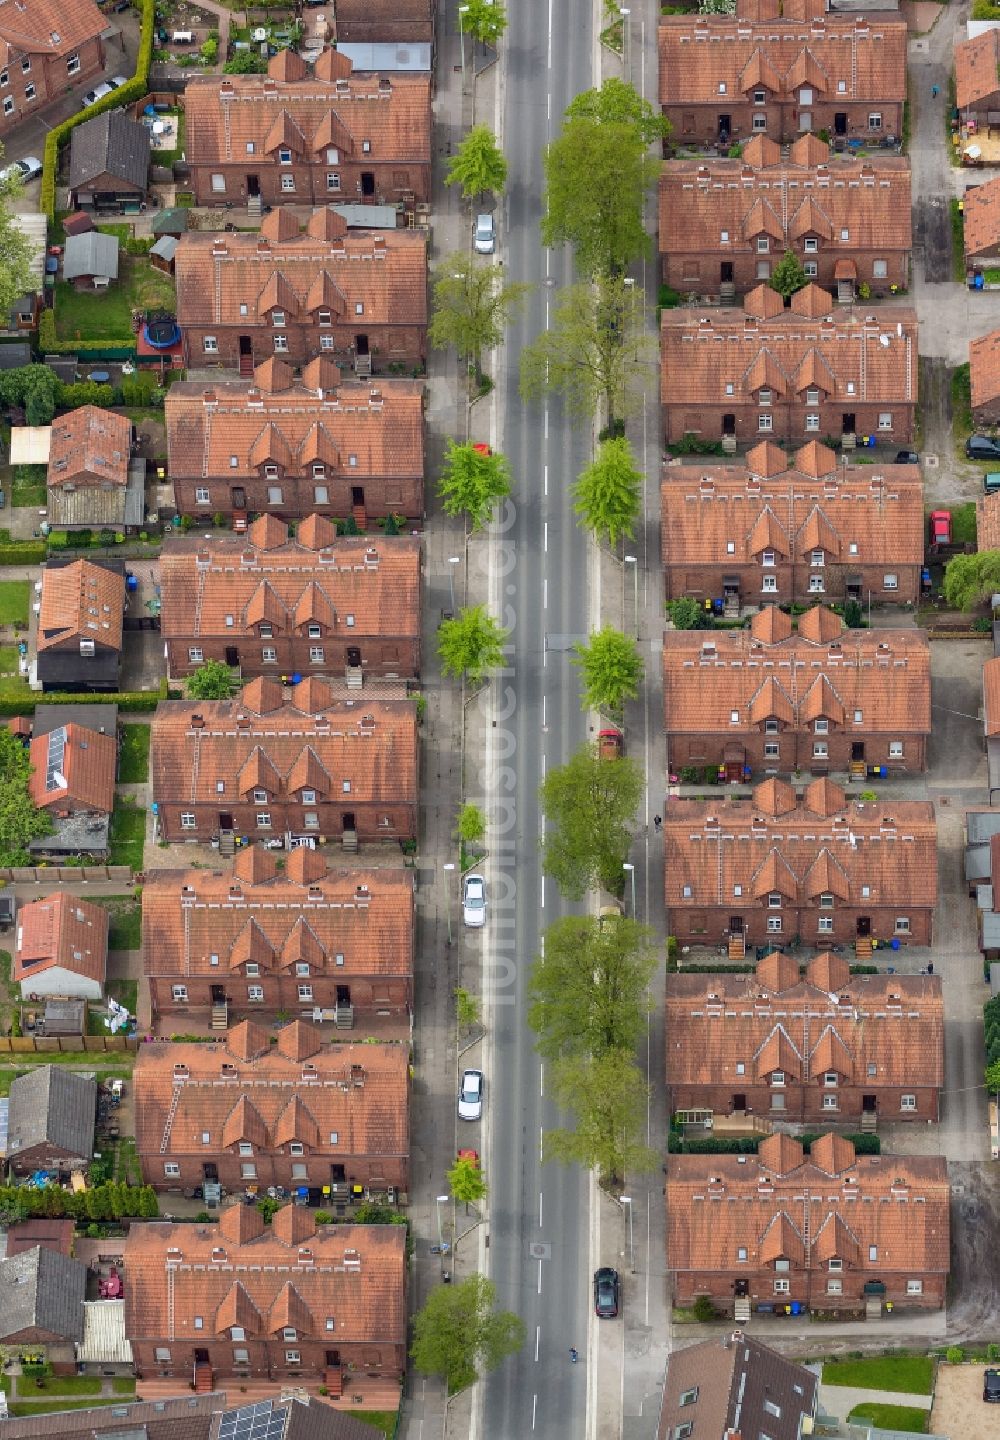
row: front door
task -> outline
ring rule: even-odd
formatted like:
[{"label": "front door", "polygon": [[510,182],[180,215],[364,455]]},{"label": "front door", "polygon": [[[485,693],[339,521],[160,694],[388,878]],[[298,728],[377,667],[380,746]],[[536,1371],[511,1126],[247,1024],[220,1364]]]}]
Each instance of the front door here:
[{"label": "front door", "polygon": [[877,1096],[874,1094],[863,1094],[862,1099],[862,1109],[864,1113],[873,1114],[877,1112]]},{"label": "front door", "polygon": [[375,177],[373,172],[361,172],[361,192],[363,200],[370,201],[374,199],[375,193]]},{"label": "front door", "polygon": [[353,668],[360,667],[362,662],[360,646],[348,646],[346,649],[346,662],[348,666]]},{"label": "front door", "polygon": [[356,829],[355,816],[354,812],[344,812],[342,827],[344,832],[354,832]]},{"label": "front door", "polygon": [[720,143],[728,143],[731,133],[731,116],[728,114],[718,114],[718,139]]},{"label": "front door", "polygon": [[237,646],[227,646],[225,649],[225,661],[226,665],[232,668],[238,666],[239,662],[239,655]]},{"label": "front door", "polygon": [[724,414],[722,418],[722,436],[735,436],[736,432],[736,419],[735,414]]},{"label": "front door", "polygon": [[331,1163],[331,1184],[335,1186],[346,1184],[346,1172],[344,1164],[340,1163]]},{"label": "front door", "polygon": [[865,743],[858,741],[852,741],[851,748],[851,758],[852,762],[863,762],[865,758]]},{"label": "front door", "polygon": [[347,1007],[351,1005],[350,990],[350,985],[338,984],[336,987],[336,1001],[337,1007]]},{"label": "front door", "polygon": [[729,930],[731,934],[736,935],[743,933],[744,923],[742,915],[731,915],[729,918]]},{"label": "front door", "polygon": [[218,1173],[218,1168],[216,1162],[205,1162],[203,1165],[203,1180],[209,1183],[217,1183],[219,1178]]},{"label": "front door", "polygon": [[325,1363],[327,1367],[338,1367],[341,1363],[341,1355],[339,1350],[334,1349],[325,1351]]},{"label": "front door", "polygon": [[352,507],[365,507],[365,495],[364,488],[360,486],[351,486],[351,501]]},{"label": "front door", "polygon": [[856,931],[858,938],[868,938],[871,934],[871,918],[866,916],[861,916],[857,918]]},{"label": "front door", "polygon": [[239,373],[242,378],[249,378],[253,372],[253,348],[252,337],[248,335],[240,335],[238,340],[239,362]]},{"label": "front door", "polygon": [[856,417],[854,412],[844,412],[842,415],[842,433],[845,435],[852,435],[856,433]]},{"label": "front door", "polygon": [[247,509],[246,500],[246,492],[244,486],[233,486],[231,489],[231,506],[234,511],[243,511]]},{"label": "front door", "polygon": [[733,262],[726,261],[720,263],[720,283],[724,285],[734,283],[734,266]]},{"label": "front door", "polygon": [[211,1002],[213,1005],[225,1003],[226,999],[226,994],[224,985],[220,984],[213,984],[211,987]]},{"label": "front door", "polygon": [[369,342],[366,334],[357,334],[355,337],[355,352],[358,357],[369,355]]},{"label": "front door", "polygon": [[259,178],[258,174],[246,174],[246,185],[248,197],[259,197],[261,192]]},{"label": "front door", "polygon": [[732,1096],[731,1109],[737,1112],[745,1112],[747,1107],[746,1100],[746,1094],[742,1093],[737,1093]]},{"label": "front door", "polygon": [[219,830],[230,831],[234,828],[232,813],[224,812],[219,812]]},{"label": "front door", "polygon": [[835,112],[834,119],[834,134],[837,136],[846,136],[847,132],[847,116],[846,112]]}]

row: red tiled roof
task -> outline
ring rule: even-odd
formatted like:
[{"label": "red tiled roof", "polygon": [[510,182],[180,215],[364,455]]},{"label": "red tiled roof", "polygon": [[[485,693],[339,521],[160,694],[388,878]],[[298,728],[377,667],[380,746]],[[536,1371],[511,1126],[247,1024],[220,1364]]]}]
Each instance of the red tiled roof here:
[{"label": "red tiled roof", "polygon": [[91,810],[110,815],[114,808],[114,793],[117,764],[117,745],[115,736],[96,732],[72,722],[31,740],[30,754],[33,771],[29,784],[32,801],[40,808],[53,807],[71,812]]},{"label": "red tiled roof", "polygon": [[6,64],[9,58],[18,54],[67,55],[89,40],[97,38],[107,27],[107,19],[92,0],[75,0],[69,5],[57,0],[4,0],[0,5],[0,64]]},{"label": "red tiled roof", "polygon": [[55,419],[52,424],[47,479],[48,486],[108,484],[124,487],[127,483],[131,445],[132,424],[128,418],[92,405],[86,405]]},{"label": "red tiled roof", "polygon": [[56,966],[103,985],[106,971],[109,918],[107,909],[61,892],[55,893],[21,907],[17,916],[17,944],[14,959],[13,979],[19,983]]},{"label": "red tiled roof", "polygon": [[956,82],[956,103],[960,109],[975,108],[982,101],[994,96],[1000,88],[998,69],[1000,65],[1000,33],[990,28],[972,39],[961,41],[955,46],[954,59]]},{"label": "red tiled roof", "polygon": [[93,640],[96,645],[121,650],[125,599],[125,581],[122,575],[85,560],[78,560],[64,566],[47,565],[43,571],[37,642],[38,651],[56,648],[75,648],[80,640]]},{"label": "red tiled roof", "polygon": [[994,738],[1000,735],[1000,656],[985,660],[983,671],[984,721],[985,734],[987,738]]},{"label": "red tiled roof", "polygon": [[995,403],[1000,395],[1000,330],[995,330],[984,336],[971,339],[969,343],[969,358],[971,401],[973,409]]}]

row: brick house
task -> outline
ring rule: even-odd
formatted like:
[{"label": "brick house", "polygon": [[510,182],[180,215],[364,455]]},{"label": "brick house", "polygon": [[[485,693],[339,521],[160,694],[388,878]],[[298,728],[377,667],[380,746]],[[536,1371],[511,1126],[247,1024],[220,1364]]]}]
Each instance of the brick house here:
[{"label": "brick house", "polygon": [[109,921],[108,909],[59,891],[20,907],[18,912],[15,950],[12,979],[20,985],[22,999],[38,996],[66,997],[101,1001],[106,974]]},{"label": "brick house", "polygon": [[50,561],[43,569],[36,642],[37,677],[44,691],[117,691],[122,646],[126,589],[123,574],[115,568],[78,559],[65,564]]},{"label": "brick house", "polygon": [[285,49],[270,59],[267,75],[195,76],[186,86],[187,158],[197,205],[246,204],[259,212],[260,205],[317,205],[336,201],[410,206],[430,200],[431,144],[431,85],[427,74],[352,74],[351,60],[328,46],[311,67],[292,49]]},{"label": "brick house", "polygon": [[[984,336],[971,339],[969,343],[969,363],[970,393],[973,422],[976,427],[992,429],[1000,423],[1000,329],[989,332]],[[979,549],[984,548],[980,542]]]},{"label": "brick house", "polygon": [[942,1157],[856,1156],[853,1142],[834,1133],[820,1136],[805,1157],[801,1144],[788,1134],[773,1134],[763,1140],[756,1155],[675,1155],[667,1158],[667,1268],[673,1272],[675,1304],[688,1305],[701,1293],[729,1314],[742,1299],[753,1310],[797,1303],[809,1310],[866,1311],[869,1305],[934,1309],[943,1306],[949,1270],[950,1194],[946,1162]]},{"label": "brick house", "polygon": [[[663,15],[659,25],[659,96],[662,110],[673,126],[673,143],[689,146],[718,145],[722,150],[762,133],[778,143],[792,141],[802,132],[825,130],[838,141],[853,137],[877,144],[901,134],[906,88],[906,21],[890,15],[789,14],[790,7],[771,0],[749,15],[742,6],[737,16]],[[804,8],[823,12],[820,4]]]},{"label": "brick house", "polygon": [[800,445],[811,438],[834,437],[852,447],[857,437],[875,437],[893,447],[912,442],[917,398],[917,316],[911,307],[894,306],[877,309],[837,308],[828,292],[811,283],[792,297],[789,308],[769,285],[760,285],[745,296],[742,307],[663,309],[661,319],[661,403],[665,443],[672,446],[691,436],[703,441],[748,445],[763,438]]},{"label": "brick house", "polygon": [[872,766],[885,766],[891,774],[925,771],[931,723],[930,651],[926,633],[912,629],[848,629],[834,611],[818,605],[799,617],[797,630],[787,612],[770,605],[753,616],[748,629],[713,631],[668,631],[663,638],[664,706],[669,768],[675,772],[691,765],[711,769],[726,781],[746,780],[754,773],[849,772],[863,777]]},{"label": "brick house", "polygon": [[290,1194],[307,1186],[345,1203],[356,1185],[383,1196],[408,1191],[408,1050],[404,1043],[326,1044],[318,1028],[297,1019],[278,1031],[276,1045],[270,1043],[273,1032],[255,1021],[245,1021],[211,1044],[155,1042],[142,1046],[133,1072],[137,1149],[144,1182],[159,1187],[183,1188],[219,1183],[232,1194],[251,1186],[283,1186]]},{"label": "brick house", "polygon": [[24,1177],[40,1169],[50,1170],[67,1180],[73,1171],[87,1171],[93,1152],[96,1109],[96,1082],[93,1074],[79,1074],[58,1065],[35,1066],[12,1080],[9,1095],[9,1124],[5,1158],[15,1176]]},{"label": "brick house", "polygon": [[115,734],[99,733],[75,722],[71,721],[32,738],[30,745],[30,757],[33,770],[29,783],[31,798],[36,807],[49,810],[53,815],[69,814],[110,815],[114,808],[117,761],[117,742]]},{"label": "brick house", "polygon": [[434,40],[434,8],[431,0],[377,0],[373,5],[372,0],[336,0],[333,6],[335,31],[338,43],[426,43]]},{"label": "brick house", "polygon": [[770,278],[774,266],[788,250],[798,256],[808,277],[843,301],[853,301],[859,285],[866,285],[874,298],[886,298],[894,287],[907,287],[912,243],[910,164],[905,157],[873,155],[862,160],[836,153],[816,135],[801,135],[783,161],[780,146],[762,134],[748,140],[740,159],[675,158],[664,163],[659,186],[659,241],[663,282],[680,293],[729,300]]},{"label": "brick house", "polygon": [[819,594],[826,602],[917,603],[925,537],[921,471],[918,465],[839,466],[833,450],[812,441],[790,456],[770,442],[754,446],[741,465],[667,463],[661,481],[661,546],[667,600],[688,596],[721,605],[737,614],[743,605],[813,603]]},{"label": "brick house", "polygon": [[313,1212],[292,1203],[280,1209],[267,1227],[257,1208],[234,1203],[223,1211],[218,1223],[198,1225],[154,1222],[132,1226],[125,1243],[125,1321],[138,1379],[173,1378],[192,1381],[198,1393],[218,1381],[322,1382],[336,1399],[354,1372],[394,1382],[403,1378],[407,1350],[405,1226],[316,1225]]},{"label": "brick house", "polygon": [[738,1329],[699,1343],[674,1349],[668,1358],[657,1440],[673,1440],[691,1424],[691,1434],[704,1418],[706,1436],[768,1436],[772,1440],[800,1440],[811,1431],[807,1422],[817,1411],[819,1381],[815,1374]]},{"label": "brick house", "polygon": [[272,853],[254,845],[238,851],[231,872],[200,870],[150,871],[143,894],[143,963],[154,1019],[165,1017],[166,1029],[184,1029],[188,1019],[202,1026],[216,1009],[222,1018],[283,1012],[305,1019],[333,1018],[345,1026],[384,1014],[406,1026],[412,1006],[414,955],[414,897],[412,871],[388,867],[371,870],[328,869],[325,852],[302,847],[291,851],[281,872]]},{"label": "brick house", "polygon": [[417,833],[417,743],[415,703],[409,700],[333,700],[329,684],[314,676],[286,688],[277,678],[261,677],[247,685],[235,700],[161,703],[152,721],[151,766],[160,837],[169,841],[228,841],[237,835],[252,840],[276,837],[334,840],[353,852],[359,843],[414,840]]},{"label": "brick house", "polygon": [[1000,262],[1000,177],[971,187],[963,193],[963,231],[966,272],[997,267]]},{"label": "brick house", "polygon": [[182,329],[186,366],[218,365],[249,379],[255,366],[275,355],[298,369],[320,355],[363,376],[382,371],[389,365],[421,368],[426,354],[427,300],[427,238],[418,230],[349,231],[343,218],[333,209],[314,209],[303,232],[293,213],[275,209],[264,218],[260,232],[187,232],[179,237],[175,258],[179,323]]},{"label": "brick house", "polygon": [[872,938],[930,946],[937,893],[936,825],[933,805],[925,801],[852,801],[826,777],[810,783],[801,795],[790,785],[773,778],[754,788],[752,799],[672,800],[663,823],[665,842],[665,894],[671,930],[681,944],[717,945],[729,939],[734,958],[741,958],[746,947],[790,943],[856,946],[859,956],[870,953]]},{"label": "brick house", "polygon": [[222,515],[237,530],[245,529],[249,514],[271,513],[292,520],[308,516],[353,517],[362,531],[370,520],[402,515],[412,527],[421,525],[424,508],[423,385],[416,380],[381,379],[376,383],[342,378],[332,360],[317,356],[296,379],[288,366],[273,357],[257,367],[252,382],[205,384],[184,381],[169,388],[165,402],[168,460],[178,511],[191,516]]},{"label": "brick house", "polygon": [[700,1108],[724,1115],[758,1115],[809,1126],[874,1119],[937,1121],[944,1076],[944,1017],[941,981],[937,975],[851,975],[847,959],[827,953],[810,960],[801,976],[798,960],[774,951],[758,962],[755,974],[668,974],[666,981],[666,1079],[670,1112]]},{"label": "brick house", "polygon": [[92,0],[74,0],[70,6],[53,0],[5,0],[0,5],[0,136],[5,137],[47,105],[65,95],[70,87],[80,86],[102,72],[106,60],[102,36],[109,22]]},{"label": "brick house", "polygon": [[416,677],[420,670],[421,541],[412,537],[336,539],[333,525],[315,516],[304,522],[292,539],[285,524],[270,515],[255,521],[245,538],[182,539],[170,545],[161,558],[162,631],[170,676],[188,676],[206,659],[240,666],[244,677],[312,672],[348,676]]},{"label": "brick house", "polygon": [[0,1322],[0,1341],[5,1349],[41,1352],[55,1375],[67,1376],[76,1374],[75,1347],[84,1339],[84,1315],[88,1270],[85,1264],[53,1249],[37,1246],[3,1258],[0,1262],[0,1290],[5,1298]]},{"label": "brick house", "polygon": [[979,130],[988,131],[990,125],[1000,122],[1000,35],[992,28],[970,39],[956,43],[954,51],[954,62],[956,85],[956,104],[969,139],[973,140]]}]

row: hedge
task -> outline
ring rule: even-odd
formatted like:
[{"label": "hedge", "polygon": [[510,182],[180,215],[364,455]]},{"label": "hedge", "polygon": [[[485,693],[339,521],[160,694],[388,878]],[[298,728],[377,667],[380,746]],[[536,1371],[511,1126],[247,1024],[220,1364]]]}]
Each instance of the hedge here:
[{"label": "hedge", "polygon": [[1000,995],[986,1002],[983,1009],[986,1061],[987,1066],[991,1065],[1000,1059]]},{"label": "hedge", "polygon": [[64,341],[57,338],[54,309],[44,308],[41,313],[38,332],[38,342],[41,352],[49,354],[85,354],[93,352],[104,352],[110,349],[127,348],[134,354],[136,337],[134,332],[129,331],[127,335],[107,335],[97,339],[82,340],[76,339]]},{"label": "hedge", "polygon": [[0,695],[0,716],[16,716],[33,714],[36,704],[114,704],[123,712],[145,712],[154,711],[162,699],[167,699],[165,680],[157,691],[105,693],[31,693],[28,697]]},{"label": "hedge", "polygon": [[[742,1137],[684,1136],[672,1130],[668,1136],[668,1154],[756,1154],[762,1141],[769,1137],[757,1134]],[[849,1134],[844,1137],[852,1142],[858,1155],[880,1155],[880,1138],[876,1133]],[[797,1139],[807,1154],[822,1132],[807,1132],[791,1138]]]},{"label": "hedge", "polygon": [[47,546],[45,541],[38,540],[7,543],[0,545],[0,567],[4,567],[41,564],[47,557]]},{"label": "hedge", "polygon": [[[135,75],[121,87],[49,131],[45,141],[41,190],[41,208],[51,222],[55,221],[56,205],[56,188],[59,153],[75,127],[79,124],[109,110],[142,100],[148,93],[150,68],[153,45],[155,17],[155,0],[132,0],[134,7],[141,10],[140,38]],[[40,324],[39,336],[42,340],[42,328]]]}]

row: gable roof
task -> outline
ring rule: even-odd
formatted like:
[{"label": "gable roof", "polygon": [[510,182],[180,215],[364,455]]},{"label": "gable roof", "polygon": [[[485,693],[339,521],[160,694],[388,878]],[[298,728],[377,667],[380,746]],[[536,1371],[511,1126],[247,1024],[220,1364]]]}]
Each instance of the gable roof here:
[{"label": "gable roof", "polygon": [[971,401],[973,409],[995,403],[1000,396],[1000,328],[983,336],[969,339],[969,358]]},{"label": "gable roof", "polygon": [[391,5],[381,4],[373,7],[369,0],[337,0],[336,21],[338,43],[356,43],[370,41],[386,43],[429,41],[433,39],[433,0],[393,0]]},{"label": "gable roof", "polygon": [[53,893],[18,909],[13,979],[20,983],[57,966],[103,985],[106,971],[109,916],[105,908],[62,892]]},{"label": "gable roof", "polygon": [[[295,947],[306,943],[315,948],[309,962],[320,973],[359,978],[363,976],[409,978],[413,973],[413,931],[414,897],[412,872],[387,867],[372,871],[327,870],[323,853],[303,849],[290,852],[285,870],[253,880],[239,873],[176,870],[150,872],[142,897],[144,973],[151,977],[212,976],[230,969],[229,958],[248,919],[252,919],[268,943],[267,969],[277,972],[296,960]],[[211,965],[212,955],[219,956],[219,966]]]},{"label": "gable roof", "polygon": [[95,277],[117,279],[119,271],[119,243],[117,237],[96,231],[69,235],[65,240],[63,260],[63,275],[66,280]]},{"label": "gable roof", "polygon": [[0,1292],[4,1297],[0,1330],[0,1339],[19,1336],[23,1331],[38,1330],[58,1341],[79,1341],[83,1339],[84,1309],[87,1275],[87,1266],[55,1250],[36,1247],[0,1261]]},{"label": "gable roof", "polygon": [[146,187],[150,156],[150,133],[146,126],[130,119],[122,110],[112,109],[96,116],[74,129],[71,136],[70,172],[69,183],[71,191],[85,188],[97,178],[106,175],[144,192]]},{"label": "gable roof", "polygon": [[740,1331],[727,1331],[723,1336],[674,1350],[668,1358],[657,1440],[671,1440],[678,1427],[695,1420],[695,1435],[702,1431],[706,1437],[742,1434],[752,1438],[764,1432],[775,1440],[798,1440],[805,1431],[802,1418],[814,1414],[819,1382],[813,1373]]},{"label": "gable roof", "polygon": [[71,484],[127,486],[132,439],[132,424],[128,418],[97,406],[85,405],[54,419],[51,428],[47,476],[49,488]]},{"label": "gable roof", "polygon": [[1000,34],[994,29],[988,29],[974,38],[958,42],[954,50],[954,63],[956,82],[956,102],[959,109],[974,108],[982,101],[994,96],[1000,89],[998,70],[1000,66]]},{"label": "gable roof", "polygon": [[9,1130],[7,1158],[16,1162],[20,1152],[42,1143],[49,1143],[70,1157],[89,1160],[93,1147],[96,1101],[96,1083],[93,1075],[78,1074],[61,1066],[43,1065],[34,1067],[11,1081],[9,1104]]},{"label": "gable roof", "polygon": [[94,811],[110,815],[114,808],[117,761],[117,742],[115,734],[100,734],[80,724],[72,722],[33,737],[30,744],[30,756],[33,769],[29,782],[30,795],[38,808],[54,807],[61,811]]},{"label": "gable roof", "polygon": [[0,64],[6,64],[11,57],[19,54],[60,56],[69,54],[87,41],[101,36],[108,22],[93,0],[75,0],[71,6],[60,0],[32,0],[27,4],[5,0],[0,6]]},{"label": "gable roof", "polygon": [[[964,194],[963,209],[964,252],[967,259],[987,254],[1000,246],[1000,179],[994,178],[966,190]],[[1000,78],[997,83],[1000,87]]]},{"label": "gable roof", "polygon": [[67,565],[46,565],[43,570],[37,637],[37,652],[58,648],[77,649],[81,640],[91,640],[100,648],[121,651],[125,600],[125,582],[122,574],[86,560],[76,560]]}]

